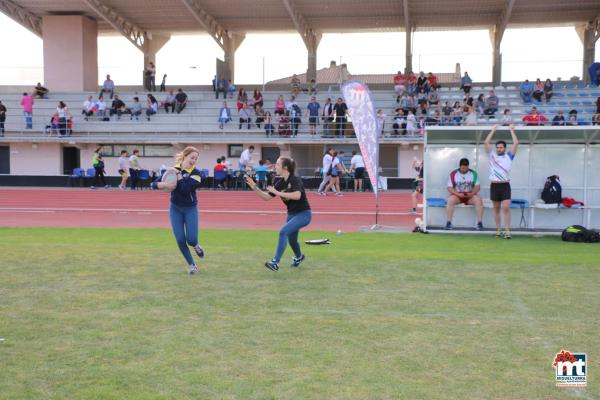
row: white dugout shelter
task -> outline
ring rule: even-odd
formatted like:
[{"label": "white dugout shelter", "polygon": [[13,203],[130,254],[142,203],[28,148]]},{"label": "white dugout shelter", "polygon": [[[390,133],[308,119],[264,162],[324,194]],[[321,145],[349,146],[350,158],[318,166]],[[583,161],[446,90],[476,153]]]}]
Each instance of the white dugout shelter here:
[{"label": "white dugout shelter", "polygon": [[[520,144],[511,171],[512,202],[511,209],[511,230],[518,232],[533,232],[562,231],[567,225],[578,224],[590,228],[600,228],[600,127],[592,126],[562,127],[519,127],[515,128]],[[489,127],[429,127],[425,135],[423,220],[428,231],[442,229],[446,222],[445,201],[448,197],[447,184],[450,172],[458,167],[459,160],[464,157],[470,160],[470,168],[478,172],[482,198],[485,208],[483,222],[486,229],[495,229],[492,207],[489,195],[490,186],[488,160],[484,145],[485,138],[489,132]],[[572,208],[545,204],[541,199],[541,192],[547,177],[558,174],[562,187],[562,195],[583,202],[583,206]],[[454,231],[473,230],[476,223],[475,210],[473,206],[458,205],[455,209],[453,221]],[[512,143],[511,137],[507,127],[499,127],[493,139],[493,146],[497,140],[505,140],[509,151]]]}]

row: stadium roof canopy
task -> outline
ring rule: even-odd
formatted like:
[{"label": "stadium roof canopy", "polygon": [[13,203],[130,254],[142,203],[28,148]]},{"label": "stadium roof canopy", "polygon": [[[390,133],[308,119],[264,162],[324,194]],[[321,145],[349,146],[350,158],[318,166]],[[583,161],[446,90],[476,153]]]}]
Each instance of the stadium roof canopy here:
[{"label": "stadium roof canopy", "polygon": [[98,14],[98,9],[112,10],[114,19],[121,18],[150,33],[198,33],[208,31],[207,26],[199,22],[199,18],[233,32],[273,32],[298,31],[298,23],[303,24],[315,31],[322,32],[393,31],[403,31],[407,25],[419,30],[483,28],[501,24],[504,20],[508,26],[556,25],[586,23],[597,18],[600,13],[600,0],[327,0],[322,2],[313,0],[79,0],[0,0],[0,10],[14,18],[15,9],[11,10],[11,4],[35,17],[50,15],[85,15],[97,20],[100,33],[116,32],[114,26]]}]

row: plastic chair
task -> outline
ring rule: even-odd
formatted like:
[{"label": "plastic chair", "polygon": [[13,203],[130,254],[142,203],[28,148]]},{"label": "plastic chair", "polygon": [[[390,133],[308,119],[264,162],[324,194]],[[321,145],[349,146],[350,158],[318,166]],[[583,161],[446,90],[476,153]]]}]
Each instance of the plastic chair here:
[{"label": "plastic chair", "polygon": [[145,169],[140,169],[138,177],[139,187],[142,188],[148,184],[150,179],[150,175],[149,171]]},{"label": "plastic chair", "polygon": [[214,190],[217,184],[221,186],[226,179],[227,179],[228,175],[227,171],[221,170],[215,170],[214,173],[213,184],[213,188]]},{"label": "plastic chair", "polygon": [[83,168],[74,168],[71,175],[69,176],[68,183],[69,186],[72,186],[72,180],[77,179],[79,180],[79,186],[81,186],[83,181],[84,175],[85,172]]}]

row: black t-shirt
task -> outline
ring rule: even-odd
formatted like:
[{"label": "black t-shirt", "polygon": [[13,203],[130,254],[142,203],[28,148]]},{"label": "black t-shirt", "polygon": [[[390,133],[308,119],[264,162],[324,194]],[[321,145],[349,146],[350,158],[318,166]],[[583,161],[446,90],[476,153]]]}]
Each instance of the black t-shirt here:
[{"label": "black t-shirt", "polygon": [[117,109],[118,109],[125,106],[124,102],[119,99],[120,100],[114,100],[112,103],[112,107],[110,108]]},{"label": "black t-shirt", "polygon": [[[293,214],[308,210],[310,210],[310,206],[308,202],[301,178],[291,174],[286,182],[283,178],[278,178],[275,182],[274,187],[277,191],[290,193],[298,191],[302,192],[299,200],[293,200],[281,198],[284,203],[287,207],[288,213]],[[273,198],[275,195],[270,193]]]},{"label": "black t-shirt", "polygon": [[336,103],[334,106],[334,110],[336,114],[338,117],[342,117],[345,116],[347,109],[348,109],[346,104],[344,103]]},{"label": "black t-shirt", "polygon": [[186,94],[183,92],[179,92],[175,97],[177,102],[182,103],[184,103],[185,102],[187,98],[187,94]]}]

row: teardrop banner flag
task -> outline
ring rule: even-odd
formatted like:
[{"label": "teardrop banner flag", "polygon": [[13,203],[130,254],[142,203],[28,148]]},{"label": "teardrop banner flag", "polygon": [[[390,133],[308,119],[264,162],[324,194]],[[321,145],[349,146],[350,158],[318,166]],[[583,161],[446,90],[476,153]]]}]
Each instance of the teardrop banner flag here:
[{"label": "teardrop banner flag", "polygon": [[356,81],[348,81],[342,85],[342,92],[345,99],[360,148],[376,199],[378,195],[379,169],[379,140],[381,129],[381,125],[377,118],[374,104],[370,93],[367,86],[360,82]]}]

